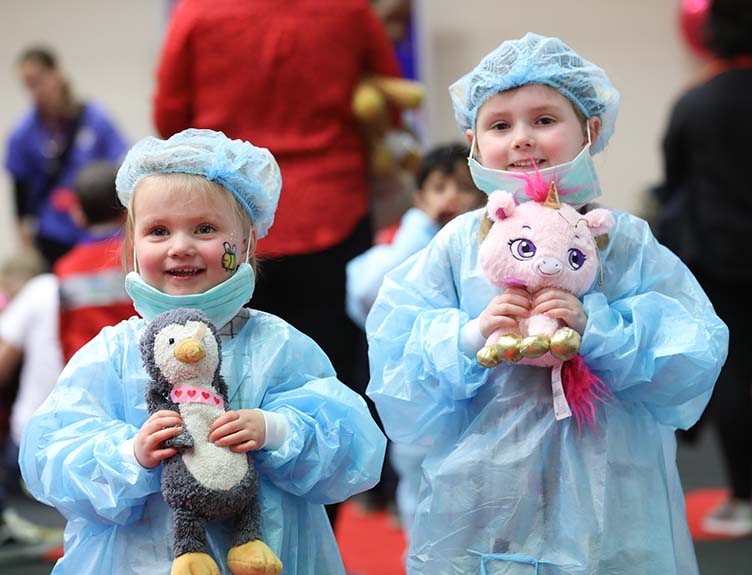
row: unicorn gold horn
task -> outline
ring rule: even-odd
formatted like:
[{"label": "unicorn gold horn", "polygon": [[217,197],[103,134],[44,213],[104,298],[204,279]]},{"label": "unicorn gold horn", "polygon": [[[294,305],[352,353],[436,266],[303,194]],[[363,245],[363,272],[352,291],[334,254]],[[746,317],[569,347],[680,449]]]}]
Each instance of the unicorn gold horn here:
[{"label": "unicorn gold horn", "polygon": [[556,209],[560,209],[561,205],[559,198],[558,191],[555,182],[552,181],[548,195],[546,199],[543,204],[543,206],[552,208]]}]

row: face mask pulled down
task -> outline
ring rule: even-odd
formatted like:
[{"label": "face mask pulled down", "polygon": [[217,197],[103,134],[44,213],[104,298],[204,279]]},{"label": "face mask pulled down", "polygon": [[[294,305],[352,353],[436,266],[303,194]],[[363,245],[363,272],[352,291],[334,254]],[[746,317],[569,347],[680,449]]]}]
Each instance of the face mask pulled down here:
[{"label": "face mask pulled down", "polygon": [[159,314],[165,311],[178,308],[201,309],[218,329],[230,321],[251,298],[255,285],[255,275],[250,264],[242,263],[232,275],[221,283],[200,294],[172,295],[163,292],[146,283],[140,274],[136,271],[129,272],[125,279],[125,290],[133,301],[135,309],[145,320],[150,321]]},{"label": "face mask pulled down", "polygon": [[[588,130],[588,143],[573,160],[554,166],[537,170],[538,174],[548,183],[555,182],[558,189],[561,201],[573,205],[583,205],[593,201],[601,195],[601,190],[597,174],[589,151],[590,145],[590,135]],[[525,193],[526,179],[521,173],[509,171],[493,169],[482,166],[474,157],[475,147],[475,139],[473,141],[468,162],[471,175],[476,186],[486,194],[490,194],[497,190],[502,190],[513,194],[520,203],[529,199]]]}]

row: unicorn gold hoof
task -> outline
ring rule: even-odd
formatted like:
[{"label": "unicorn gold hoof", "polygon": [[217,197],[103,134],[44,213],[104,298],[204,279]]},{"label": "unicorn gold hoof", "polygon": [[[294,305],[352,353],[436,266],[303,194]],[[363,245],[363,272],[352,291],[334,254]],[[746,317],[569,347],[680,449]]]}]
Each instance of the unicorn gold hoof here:
[{"label": "unicorn gold hoof", "polygon": [[211,556],[206,553],[185,553],[175,558],[172,565],[170,575],[220,575],[220,571],[218,566]]},{"label": "unicorn gold hoof", "polygon": [[524,358],[533,359],[540,357],[549,351],[550,347],[550,339],[544,335],[532,335],[522,339],[520,343],[520,353]]},{"label": "unicorn gold hoof", "polygon": [[521,360],[523,357],[520,352],[520,345],[522,338],[519,334],[509,333],[501,336],[496,343],[496,354],[500,357],[501,361],[506,362],[515,363]]},{"label": "unicorn gold hoof", "polygon": [[578,332],[570,328],[566,327],[556,331],[551,338],[550,347],[550,354],[561,361],[567,361],[576,355],[579,351],[581,341],[581,337]]},{"label": "unicorn gold hoof", "polygon": [[227,561],[233,575],[279,575],[282,569],[282,563],[273,551],[262,540],[253,540],[230,549],[227,556]]},{"label": "unicorn gold hoof", "polygon": [[492,368],[497,366],[501,361],[496,352],[496,347],[493,345],[485,345],[482,349],[477,352],[476,357],[477,360],[480,365],[486,368]]}]

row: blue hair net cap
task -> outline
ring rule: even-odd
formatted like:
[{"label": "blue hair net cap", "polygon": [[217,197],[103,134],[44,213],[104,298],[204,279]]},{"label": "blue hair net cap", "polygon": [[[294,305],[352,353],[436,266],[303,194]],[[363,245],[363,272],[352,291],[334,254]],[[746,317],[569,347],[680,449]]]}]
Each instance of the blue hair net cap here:
[{"label": "blue hair net cap", "polygon": [[152,137],[143,138],[132,147],[126,156],[117,174],[116,185],[119,200],[127,207],[137,185],[144,177],[158,173],[183,173],[200,175],[225,187],[237,200],[249,215],[257,230],[258,238],[264,237],[273,223],[282,183],[279,167],[273,156],[267,149],[256,147],[243,140],[231,140],[221,132],[203,129],[188,129],[163,140]]},{"label": "blue hair net cap", "polygon": [[479,109],[486,100],[495,94],[529,84],[542,84],[554,88],[570,100],[587,119],[597,115],[601,120],[601,129],[592,153],[602,151],[613,134],[620,101],[620,96],[603,69],[582,58],[558,38],[551,38],[528,32],[522,39],[506,41],[489,54],[470,72],[451,85],[449,89],[457,124],[461,130],[474,129]]}]

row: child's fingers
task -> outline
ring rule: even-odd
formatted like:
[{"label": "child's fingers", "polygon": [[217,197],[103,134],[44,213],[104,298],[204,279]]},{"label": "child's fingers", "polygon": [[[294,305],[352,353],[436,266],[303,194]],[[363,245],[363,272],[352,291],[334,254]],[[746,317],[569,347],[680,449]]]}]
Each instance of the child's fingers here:
[{"label": "child's fingers", "polygon": [[550,301],[545,301],[538,304],[533,308],[533,314],[538,315],[545,314],[554,317],[548,312],[557,312],[566,309],[570,309],[570,303],[563,300],[548,300]]},{"label": "child's fingers", "polygon": [[230,446],[230,450],[236,453],[243,453],[254,450],[258,449],[258,443],[254,440],[249,440],[242,443],[235,445]]},{"label": "child's fingers", "polygon": [[532,303],[533,307],[545,302],[554,300],[563,301],[579,302],[579,299],[571,293],[567,291],[554,288],[543,288],[532,297]]},{"label": "child's fingers", "polygon": [[172,411],[164,410],[155,413],[145,424],[146,427],[155,430],[182,425],[182,419],[178,413]]},{"label": "child's fingers", "polygon": [[583,335],[587,321],[587,317],[583,310],[574,310],[562,308],[557,309],[546,313],[546,316],[561,320],[565,324],[579,333]]},{"label": "child's fingers", "polygon": [[165,448],[161,449],[158,449],[152,452],[152,456],[154,460],[159,461],[169,458],[177,454],[178,452],[176,448]]},{"label": "child's fingers", "polygon": [[149,419],[149,421],[176,420],[181,420],[180,414],[178,412],[169,410],[161,410],[154,413]]},{"label": "child's fingers", "polygon": [[224,413],[219,417],[215,420],[210,429],[213,432],[224,426],[228,424],[237,423],[240,418],[238,413],[234,411],[229,411]]},{"label": "child's fingers", "polygon": [[213,441],[217,446],[224,447],[236,445],[240,444],[251,439],[250,435],[245,429],[220,436],[215,440],[210,437],[210,441]]},{"label": "child's fingers", "polygon": [[177,412],[170,410],[160,410],[151,415],[149,419],[155,419],[165,417],[178,417],[179,419],[179,415]]},{"label": "child's fingers", "polygon": [[233,420],[219,426],[215,428],[211,431],[209,436],[209,440],[216,443],[220,439],[229,435],[239,432],[243,430],[241,423],[237,420]]},{"label": "child's fingers", "polygon": [[147,442],[150,446],[155,447],[159,445],[166,440],[178,435],[183,431],[183,428],[179,426],[175,427],[171,427],[157,430],[150,434]]},{"label": "child's fingers", "polygon": [[510,316],[519,317],[528,317],[530,313],[529,309],[523,305],[511,302],[505,302],[503,303],[497,303],[492,306],[491,313],[492,317],[506,317]]},{"label": "child's fingers", "polygon": [[530,293],[526,289],[518,287],[510,287],[505,289],[504,294],[518,296],[526,300],[530,300]]},{"label": "child's fingers", "polygon": [[532,301],[528,293],[518,290],[520,293],[512,292],[506,292],[494,298],[493,303],[497,304],[508,303],[513,304],[528,309],[532,306]]}]

